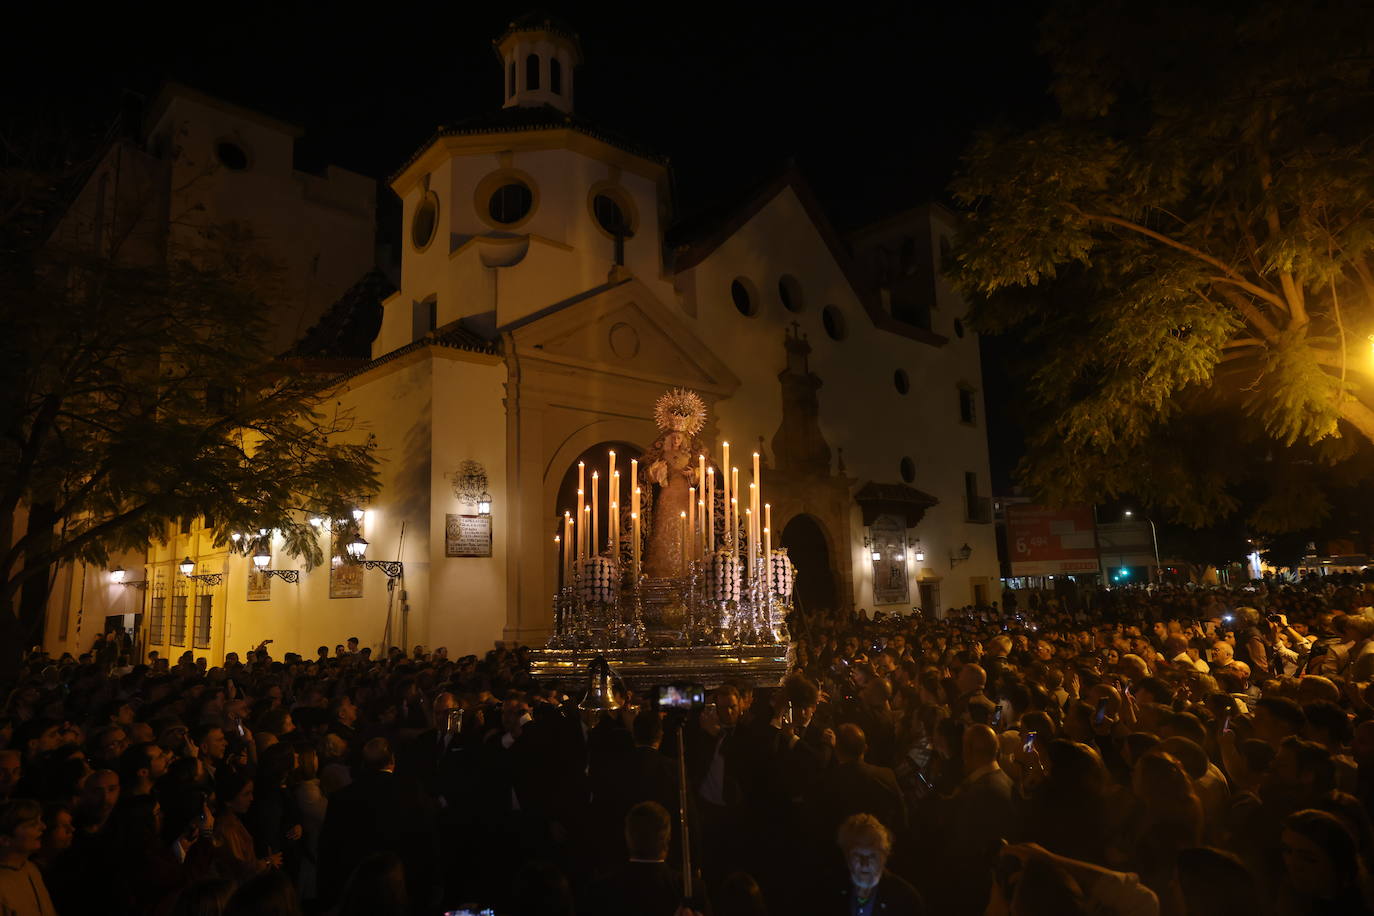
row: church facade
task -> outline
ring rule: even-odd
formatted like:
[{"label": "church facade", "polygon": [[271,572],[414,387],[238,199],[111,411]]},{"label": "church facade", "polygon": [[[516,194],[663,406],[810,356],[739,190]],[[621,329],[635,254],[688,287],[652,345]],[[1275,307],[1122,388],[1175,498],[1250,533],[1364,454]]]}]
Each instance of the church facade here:
[{"label": "church facade", "polygon": [[[451,655],[485,651],[500,639],[538,645],[548,637],[560,575],[564,512],[574,509],[578,462],[605,475],[609,450],[624,468],[653,444],[655,399],[669,388],[689,388],[708,402],[711,423],[701,434],[717,460],[727,440],[747,481],[752,452],[759,451],[764,497],[771,505],[773,544],[787,547],[797,569],[800,606],[931,613],[1000,598],[977,337],[963,326],[965,306],[935,270],[954,225],[938,207],[913,210],[843,239],[834,231],[798,173],[787,171],[711,228],[681,240],[668,234],[673,209],[667,162],[577,116],[573,89],[581,51],[575,35],[551,22],[527,21],[498,39],[504,107],[492,115],[442,129],[391,177],[390,187],[403,203],[400,289],[386,298],[370,359],[330,381],[336,403],[380,443],[382,490],[356,511],[370,564],[335,562],[288,580],[252,572],[250,559],[192,536],[148,549],[144,598],[142,647],[179,655],[189,625],[168,615],[204,613],[205,650],[212,660],[272,638],[274,650],[310,653],[355,635],[366,645],[446,646]],[[189,581],[176,568],[185,555],[203,578]],[[193,599],[168,602],[177,589]]]}]

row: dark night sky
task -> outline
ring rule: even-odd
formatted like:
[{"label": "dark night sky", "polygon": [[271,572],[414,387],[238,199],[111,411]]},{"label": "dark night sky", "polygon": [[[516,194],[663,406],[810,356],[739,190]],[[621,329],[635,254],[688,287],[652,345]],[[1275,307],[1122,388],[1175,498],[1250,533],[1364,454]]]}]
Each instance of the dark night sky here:
[{"label": "dark night sky", "polygon": [[[793,156],[840,228],[852,226],[942,196],[962,149],[976,127],[1001,120],[1024,122],[1048,113],[1047,70],[1033,50],[1041,2],[960,1],[922,10],[909,3],[834,4],[815,12],[798,6],[675,4],[596,5],[542,4],[580,32],[586,61],[577,74],[577,110],[671,157],[680,216],[715,201],[734,199]],[[337,13],[330,5],[182,5],[110,7],[103,15],[82,13],[80,28],[37,11],[33,22],[13,22],[12,35],[36,35],[1,62],[8,111],[43,110],[97,123],[116,108],[122,89],[149,96],[167,78],[303,125],[310,155],[382,179],[395,170],[440,124],[499,108],[501,74],[490,44],[513,16],[529,10],[527,3],[391,5],[368,6],[367,15]],[[1016,444],[997,433],[1006,385],[998,370],[999,343],[984,350],[996,484]],[[177,33],[167,24],[192,17],[198,21]],[[233,21],[202,20],[233,9]]]}]

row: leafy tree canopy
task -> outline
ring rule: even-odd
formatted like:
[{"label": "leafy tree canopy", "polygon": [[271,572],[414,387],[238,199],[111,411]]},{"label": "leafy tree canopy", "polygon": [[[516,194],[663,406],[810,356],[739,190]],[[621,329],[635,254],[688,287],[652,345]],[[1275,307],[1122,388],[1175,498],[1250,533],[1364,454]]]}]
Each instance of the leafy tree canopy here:
[{"label": "leafy tree canopy", "polygon": [[[276,268],[248,233],[236,225],[175,227],[163,245],[139,247],[140,232],[168,233],[167,223],[149,219],[150,202],[115,197],[101,244],[70,244],[69,235],[52,231],[51,213],[75,158],[59,144],[11,143],[0,146],[0,470],[0,579],[11,608],[22,590],[18,625],[31,643],[54,565],[77,559],[103,563],[112,551],[141,548],[166,536],[179,519],[204,517],[221,546],[236,532],[278,529],[288,551],[310,565],[323,562],[322,537],[311,517],[340,518],[377,489],[375,445],[339,407],[327,380],[266,352]],[[0,614],[0,643],[16,624],[13,614]]]},{"label": "leafy tree canopy", "polygon": [[1256,529],[1274,531],[1313,526],[1328,514],[1332,490],[1367,477],[1374,434],[1374,159],[1374,20],[1363,3],[1194,3],[1066,0],[1043,22],[1042,49],[1053,63],[1059,116],[1030,130],[990,130],[977,137],[951,190],[968,212],[949,267],[953,280],[973,302],[976,326],[1023,341],[1032,435],[1018,475],[1050,501],[1099,500],[1126,492],[1188,524],[1202,525],[1244,509]]}]

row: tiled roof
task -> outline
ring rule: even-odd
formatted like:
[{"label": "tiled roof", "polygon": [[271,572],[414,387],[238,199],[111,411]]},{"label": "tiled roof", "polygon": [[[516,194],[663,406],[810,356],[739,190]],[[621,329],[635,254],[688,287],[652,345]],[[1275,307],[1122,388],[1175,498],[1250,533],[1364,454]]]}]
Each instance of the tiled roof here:
[{"label": "tiled roof", "polygon": [[396,291],[396,287],[381,270],[373,269],[364,275],[327,310],[320,319],[285,355],[291,357],[314,359],[368,359],[371,355],[371,344],[381,326],[382,314],[382,301]]},{"label": "tiled roof", "polygon": [[394,172],[389,181],[394,181],[436,142],[443,137],[557,129],[571,129],[637,156],[665,165],[668,160],[629,137],[601,127],[578,115],[564,112],[552,106],[545,105],[536,107],[511,107],[439,127],[433,135],[417,149],[415,153]]}]

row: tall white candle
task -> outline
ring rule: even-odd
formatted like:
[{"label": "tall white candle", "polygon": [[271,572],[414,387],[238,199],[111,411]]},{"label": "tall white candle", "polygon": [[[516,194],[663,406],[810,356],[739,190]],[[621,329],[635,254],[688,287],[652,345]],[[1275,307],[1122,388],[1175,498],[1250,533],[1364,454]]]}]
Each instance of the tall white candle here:
[{"label": "tall white candle", "polygon": [[583,545],[584,551],[580,558],[584,560],[590,557],[594,546],[590,534],[594,514],[592,505],[588,504],[584,506],[583,531],[579,536],[579,542]]},{"label": "tall white candle", "polygon": [[[739,497],[739,471],[738,467],[732,467],[730,471],[731,493],[731,536],[737,542],[741,536],[740,528],[742,517],[739,513],[741,507]],[[735,551],[735,556],[739,555],[738,546]]]},{"label": "tall white candle", "polygon": [[591,482],[592,486],[591,493],[591,500],[589,506],[591,510],[591,532],[590,555],[594,556],[600,553],[601,545],[599,539],[599,472],[593,470]]},{"label": "tall white candle", "polygon": [[725,547],[733,543],[733,539],[730,534],[731,530],[732,496],[731,492],[729,471],[730,465],[730,457],[729,442],[723,442],[722,478],[723,500],[723,535],[725,539]]},{"label": "tall white candle", "polygon": [[754,562],[756,549],[756,541],[753,535],[753,523],[752,510],[746,506],[745,511],[745,528],[747,533],[746,540],[746,556],[747,560],[748,574],[751,579],[756,575],[756,567]]},{"label": "tall white candle", "polygon": [[696,487],[689,487],[689,506],[687,514],[686,545],[689,556],[694,557],[696,552],[695,542],[697,537],[696,528]]},{"label": "tall white candle", "polygon": [[715,547],[714,524],[715,517],[714,512],[715,479],[714,468],[707,468],[706,519],[707,551],[713,554]]},{"label": "tall white candle", "polygon": [[573,524],[571,513],[565,509],[564,518],[563,549],[563,581],[565,585],[571,585],[572,556],[574,547],[573,532]]},{"label": "tall white candle", "polygon": [[632,511],[631,515],[632,531],[632,576],[637,586],[640,570],[640,521],[638,511]]},{"label": "tall white candle", "polygon": [[613,559],[618,559],[619,555],[620,527],[619,502],[620,492],[620,473],[616,470],[612,475],[610,482],[610,503],[609,508],[610,512],[609,521],[610,533],[609,537],[610,555]]},{"label": "tall white candle", "polygon": [[680,559],[680,563],[681,567],[680,574],[684,576],[687,575],[689,562],[688,557],[687,522],[687,512],[680,512],[679,525]]},{"label": "tall white candle", "polygon": [[584,529],[585,517],[585,462],[579,461],[578,466],[577,511],[576,515],[577,531],[576,556],[579,561],[585,556],[586,536]]},{"label": "tall white candle", "polygon": [[608,535],[607,545],[611,548],[607,553],[613,560],[617,551],[614,549],[615,537],[618,526],[612,519],[615,505],[618,500],[618,490],[616,486],[617,479],[616,472],[616,453],[613,449],[608,452],[608,474],[607,478],[608,500],[608,523],[607,527]]},{"label": "tall white candle", "polygon": [[[556,534],[553,539],[554,543],[555,560],[557,564],[561,565],[562,560],[561,551],[561,544],[562,538]],[[561,575],[559,577],[561,580]]]}]

